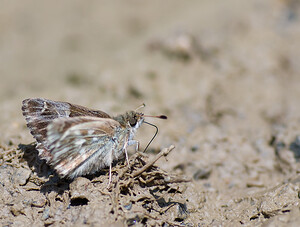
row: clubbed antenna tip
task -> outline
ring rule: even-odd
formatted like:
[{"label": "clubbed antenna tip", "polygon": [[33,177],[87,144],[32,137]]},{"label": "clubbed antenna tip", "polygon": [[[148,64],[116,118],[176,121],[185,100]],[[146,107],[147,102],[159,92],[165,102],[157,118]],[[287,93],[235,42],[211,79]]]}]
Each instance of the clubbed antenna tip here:
[{"label": "clubbed antenna tip", "polygon": [[165,115],[154,116],[152,115],[144,115],[144,117],[149,117],[163,119],[167,119],[167,116]]},{"label": "clubbed antenna tip", "polygon": [[159,118],[162,119],[167,119],[167,116],[165,115],[160,115]]}]

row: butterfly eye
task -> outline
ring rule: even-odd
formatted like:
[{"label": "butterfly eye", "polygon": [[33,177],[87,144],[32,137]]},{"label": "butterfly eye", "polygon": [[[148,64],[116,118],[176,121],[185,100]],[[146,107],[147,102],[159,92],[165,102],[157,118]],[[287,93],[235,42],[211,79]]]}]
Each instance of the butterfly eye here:
[{"label": "butterfly eye", "polygon": [[136,125],[137,121],[137,119],[135,118],[130,118],[129,122],[132,128],[133,127]]}]

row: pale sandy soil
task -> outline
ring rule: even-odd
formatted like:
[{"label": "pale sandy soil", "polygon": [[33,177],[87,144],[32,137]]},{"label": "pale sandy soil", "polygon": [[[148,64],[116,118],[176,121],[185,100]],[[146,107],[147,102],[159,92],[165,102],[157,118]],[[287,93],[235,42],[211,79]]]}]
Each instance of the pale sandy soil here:
[{"label": "pale sandy soil", "polygon": [[[2,1],[0,9],[0,176],[0,226],[109,226],[113,223],[117,226],[127,225],[146,226],[300,226],[299,198],[300,190],[300,63],[300,4],[298,0],[200,1],[94,1],[76,1],[59,3],[51,1]],[[154,119],[149,120],[160,128],[159,134],[144,157],[139,159],[131,152],[132,168],[128,173],[138,170],[161,149],[174,144],[176,148],[165,158],[161,158],[154,167],[141,177],[132,178],[127,174],[121,174],[125,167],[122,160],[114,168],[114,187],[107,191],[107,170],[95,176],[79,178],[72,182],[57,179],[46,164],[36,158],[36,151],[29,144],[34,141],[27,128],[21,113],[21,100],[30,97],[39,97],[70,102],[105,111],[113,115],[137,108],[144,102],[147,106],[142,110],[148,114],[166,114],[170,118],[166,121]],[[146,147],[155,130],[145,125],[138,132],[137,138],[141,143],[141,149]],[[166,182],[172,178],[179,182]]]}]

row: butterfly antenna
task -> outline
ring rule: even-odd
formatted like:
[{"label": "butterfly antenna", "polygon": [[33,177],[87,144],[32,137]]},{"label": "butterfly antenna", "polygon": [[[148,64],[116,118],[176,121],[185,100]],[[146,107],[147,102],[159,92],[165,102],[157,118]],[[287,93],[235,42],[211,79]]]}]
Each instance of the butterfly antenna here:
[{"label": "butterfly antenna", "polygon": [[143,122],[145,123],[156,128],[156,131],[154,135],[150,141],[147,145],[143,152],[145,152],[154,139],[158,133],[158,127],[155,125],[145,121]]},{"label": "butterfly antenna", "polygon": [[140,109],[145,107],[146,106],[144,102],[142,105],[135,109],[135,112]]}]

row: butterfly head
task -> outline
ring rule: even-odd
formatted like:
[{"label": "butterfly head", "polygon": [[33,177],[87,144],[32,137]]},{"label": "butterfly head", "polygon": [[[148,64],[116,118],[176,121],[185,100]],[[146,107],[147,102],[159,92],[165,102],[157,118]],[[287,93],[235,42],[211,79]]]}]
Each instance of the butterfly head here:
[{"label": "butterfly head", "polygon": [[144,115],[143,113],[139,113],[135,111],[129,111],[124,114],[120,115],[119,114],[116,118],[115,116],[115,120],[119,122],[123,127],[139,128],[142,123],[143,123],[144,119]]},{"label": "butterfly head", "polygon": [[135,128],[139,128],[142,123],[143,123],[144,119],[144,115],[143,113],[139,113],[134,111],[128,111],[130,112],[126,112],[125,116],[127,124],[127,125],[131,125],[130,126]]}]

